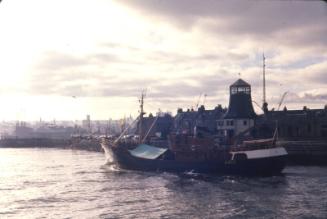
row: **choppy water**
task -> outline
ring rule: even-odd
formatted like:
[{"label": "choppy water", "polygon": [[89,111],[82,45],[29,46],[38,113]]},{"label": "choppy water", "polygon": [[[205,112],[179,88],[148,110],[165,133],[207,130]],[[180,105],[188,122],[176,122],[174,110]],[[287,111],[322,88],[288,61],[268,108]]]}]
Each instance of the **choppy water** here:
[{"label": "choppy water", "polygon": [[76,151],[56,149],[0,149],[0,218],[327,218],[327,167],[289,167],[284,170],[284,176],[261,178],[253,178],[209,175],[158,173],[148,173],[114,170],[111,166],[104,165],[105,159],[103,154],[83,151]]}]

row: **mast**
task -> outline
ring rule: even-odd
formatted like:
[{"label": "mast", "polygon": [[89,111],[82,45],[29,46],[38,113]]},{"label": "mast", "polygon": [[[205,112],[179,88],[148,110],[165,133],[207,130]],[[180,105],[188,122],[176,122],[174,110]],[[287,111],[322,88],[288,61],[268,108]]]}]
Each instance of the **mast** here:
[{"label": "mast", "polygon": [[143,138],[143,115],[145,114],[144,109],[144,100],[146,93],[146,91],[144,90],[142,90],[141,97],[139,101],[140,103],[140,114],[139,127],[140,133],[139,131],[140,136],[140,140],[139,138],[140,143],[142,142]]},{"label": "mast", "polygon": [[263,52],[263,105],[265,105],[266,101],[266,88],[265,73],[265,57]]},{"label": "mast", "polygon": [[268,109],[268,103],[266,101],[266,87],[265,72],[265,66],[266,68],[265,61],[265,56],[263,52],[263,100],[262,109],[265,114],[267,114],[269,110]]}]

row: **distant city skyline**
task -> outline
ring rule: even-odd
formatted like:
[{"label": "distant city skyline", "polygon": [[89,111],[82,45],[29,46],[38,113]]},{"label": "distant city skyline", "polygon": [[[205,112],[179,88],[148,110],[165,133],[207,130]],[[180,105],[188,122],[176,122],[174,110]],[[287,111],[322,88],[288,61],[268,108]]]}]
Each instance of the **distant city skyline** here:
[{"label": "distant city skyline", "polygon": [[[1,33],[0,50],[0,120],[37,120],[41,118],[45,120],[83,120],[89,113],[92,119],[116,119],[131,115],[135,116],[138,112],[138,99],[142,89],[147,89],[146,111],[155,113],[158,109],[175,113],[178,108],[188,109],[204,102],[207,109],[214,108],[218,103],[228,107],[229,86],[240,77],[252,85],[252,99],[258,103],[262,104],[262,56],[265,52],[266,62],[267,100],[270,108],[276,108],[284,92],[288,92],[282,107],[286,106],[290,109],[302,109],[304,105],[310,108],[323,108],[327,101],[327,3],[323,1],[249,1],[233,0],[229,1],[165,0],[129,0],[57,1],[41,0],[19,1],[0,1],[0,29]],[[260,114],[260,109],[254,104],[255,110]]]}]

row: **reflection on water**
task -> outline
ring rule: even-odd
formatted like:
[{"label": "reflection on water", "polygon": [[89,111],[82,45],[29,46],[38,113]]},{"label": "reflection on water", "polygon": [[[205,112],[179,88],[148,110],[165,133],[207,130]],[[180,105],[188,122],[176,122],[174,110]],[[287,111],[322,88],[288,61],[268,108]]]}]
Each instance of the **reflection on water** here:
[{"label": "reflection on water", "polygon": [[162,172],[140,172],[120,170],[111,165],[104,165],[105,159],[103,154],[90,152],[53,149],[0,149],[0,218],[71,218],[205,218],[327,218],[327,182],[326,167],[287,167],[282,176],[258,178],[196,174],[191,172],[180,174],[174,174]]}]

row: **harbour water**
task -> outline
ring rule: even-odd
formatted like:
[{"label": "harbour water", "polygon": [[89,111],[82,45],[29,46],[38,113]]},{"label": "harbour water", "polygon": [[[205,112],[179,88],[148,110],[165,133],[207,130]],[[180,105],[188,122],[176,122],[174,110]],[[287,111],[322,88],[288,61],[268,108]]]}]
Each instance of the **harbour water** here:
[{"label": "harbour water", "polygon": [[150,173],[118,170],[109,165],[105,165],[105,156],[101,153],[55,149],[41,149],[33,148],[17,149],[1,148],[0,153],[0,218],[327,218],[327,167],[315,167],[293,166],[287,167],[281,176],[252,178],[232,176],[202,175],[191,173],[177,174],[157,172]]}]

